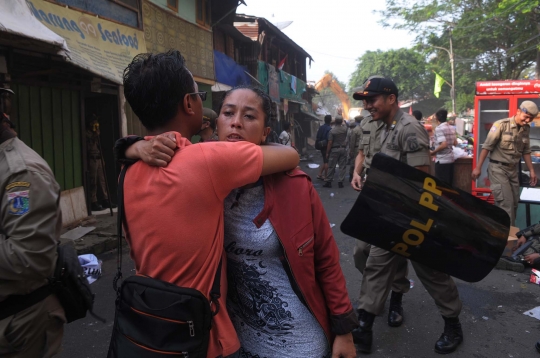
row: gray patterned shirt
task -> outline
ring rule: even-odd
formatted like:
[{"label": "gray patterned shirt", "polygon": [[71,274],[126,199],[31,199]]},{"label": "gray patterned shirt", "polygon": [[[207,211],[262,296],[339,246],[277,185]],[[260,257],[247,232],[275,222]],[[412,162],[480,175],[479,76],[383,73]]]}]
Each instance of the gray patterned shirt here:
[{"label": "gray patterned shirt", "polygon": [[[264,185],[259,185],[254,188],[234,190],[225,200],[225,250],[227,254],[228,291],[227,306],[232,321],[238,334],[241,345],[240,357],[253,358],[294,357],[330,357],[330,349],[322,327],[294,293],[280,258],[283,254],[281,245],[273,227],[268,219],[258,230],[252,220],[262,211],[264,204]],[[238,197],[239,190],[243,193]]]}]

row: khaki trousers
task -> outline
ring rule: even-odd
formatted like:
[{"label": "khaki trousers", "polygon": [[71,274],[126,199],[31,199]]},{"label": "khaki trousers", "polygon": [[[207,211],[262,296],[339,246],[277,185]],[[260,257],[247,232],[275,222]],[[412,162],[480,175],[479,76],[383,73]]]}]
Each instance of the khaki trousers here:
[{"label": "khaki trousers", "polygon": [[331,149],[329,156],[329,164],[328,168],[329,168],[328,174],[326,178],[326,182],[332,182],[335,172],[336,168],[336,164],[339,164],[339,176],[338,181],[343,183],[345,176],[346,172],[347,158],[347,153],[345,147],[341,148],[335,148]]},{"label": "khaki trousers", "polygon": [[[361,288],[359,308],[376,315],[381,314],[384,308],[384,305],[395,278],[398,272],[398,268],[406,263],[407,259],[377,247],[372,246],[370,252],[364,271]],[[461,311],[462,305],[456,285],[450,276],[415,262],[411,261],[413,267],[418,277],[430,295],[434,300],[441,314],[446,317],[458,317]]]},{"label": "khaki trousers", "polygon": [[491,183],[490,188],[493,194],[495,202],[495,205],[501,208],[507,212],[510,218],[510,225],[515,226],[516,213],[517,211],[519,200],[519,186],[517,165],[511,168],[495,163],[489,163],[488,168],[488,177]]},{"label": "khaki trousers", "polygon": [[49,296],[42,301],[12,316],[6,318],[0,321],[0,357],[5,358],[45,358],[52,357],[60,352],[63,333],[64,324],[66,320],[64,311],[55,295],[49,295]]},{"label": "khaki trousers", "polygon": [[[396,274],[392,283],[391,290],[397,293],[401,293],[403,294],[408,292],[410,288],[410,282],[408,278],[408,264],[407,260],[403,260],[399,265]],[[354,248],[353,254],[355,266],[363,275],[372,246],[365,242],[358,240]]]}]

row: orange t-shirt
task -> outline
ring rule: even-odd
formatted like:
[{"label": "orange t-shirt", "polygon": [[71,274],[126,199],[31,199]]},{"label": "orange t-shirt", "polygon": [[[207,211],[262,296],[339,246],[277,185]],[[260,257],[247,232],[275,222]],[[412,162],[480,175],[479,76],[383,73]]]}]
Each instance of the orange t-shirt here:
[{"label": "orange t-shirt", "polygon": [[[257,181],[262,171],[263,155],[260,147],[249,142],[213,142],[193,144],[175,132],[178,148],[172,160],[166,168],[152,167],[140,161],[131,166],[126,173],[124,188],[125,213],[127,226],[126,234],[137,273],[183,286],[197,289],[208,297],[220,259],[223,255],[224,226],[223,221],[223,201],[232,189]],[[237,351],[240,346],[236,333],[226,310],[226,290],[227,286],[225,260],[223,260],[221,287],[220,312],[213,318],[208,357],[214,358],[220,355],[227,356]]]}]

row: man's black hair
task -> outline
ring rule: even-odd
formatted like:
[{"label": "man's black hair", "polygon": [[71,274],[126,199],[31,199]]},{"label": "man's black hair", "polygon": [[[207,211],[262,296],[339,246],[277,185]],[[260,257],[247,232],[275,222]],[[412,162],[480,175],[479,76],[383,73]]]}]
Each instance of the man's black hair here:
[{"label": "man's black hair", "polygon": [[260,98],[262,102],[262,108],[265,115],[265,126],[269,128],[271,121],[276,120],[276,106],[268,94],[259,88],[260,87],[245,85],[239,85],[226,92],[223,96],[218,110],[218,117],[221,112],[221,110],[226,98],[236,90],[242,89],[246,89],[250,90],[256,94]]},{"label": "man's black hair", "polygon": [[184,58],[178,50],[171,50],[165,53],[154,54],[150,53],[136,55],[124,71],[123,77],[124,93],[127,101],[146,129],[151,130],[162,127],[176,116],[178,111],[178,106],[183,100],[186,94],[194,92],[194,79],[186,66]]},{"label": "man's black hair", "polygon": [[446,122],[447,120],[447,114],[448,114],[447,110],[443,109],[441,109],[437,111],[435,115],[437,119],[440,123]]},{"label": "man's black hair", "polygon": [[287,131],[289,130],[291,125],[289,121],[284,121],[283,124],[283,130]]},{"label": "man's black hair", "polygon": [[331,115],[325,115],[324,120],[325,124],[330,124],[332,120],[332,119]]},{"label": "man's black hair", "polygon": [[422,112],[418,110],[416,110],[412,112],[413,116],[419,121],[422,120],[423,116]]}]

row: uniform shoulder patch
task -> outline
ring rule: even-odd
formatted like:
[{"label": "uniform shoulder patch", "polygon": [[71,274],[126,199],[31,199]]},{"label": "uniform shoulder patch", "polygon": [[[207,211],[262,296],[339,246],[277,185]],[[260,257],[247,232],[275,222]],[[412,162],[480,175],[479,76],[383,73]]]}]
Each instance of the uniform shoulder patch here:
[{"label": "uniform shoulder patch", "polygon": [[490,130],[491,132],[495,132],[497,129],[498,128],[497,123],[494,123],[491,128]]},{"label": "uniform shoulder patch", "polygon": [[25,190],[27,191],[22,191],[7,193],[8,199],[8,213],[12,215],[16,215],[20,216],[26,214],[29,210],[29,190]]},{"label": "uniform shoulder patch", "polygon": [[9,190],[16,187],[30,187],[30,183],[28,182],[18,181],[8,184],[5,188],[5,190]]}]

